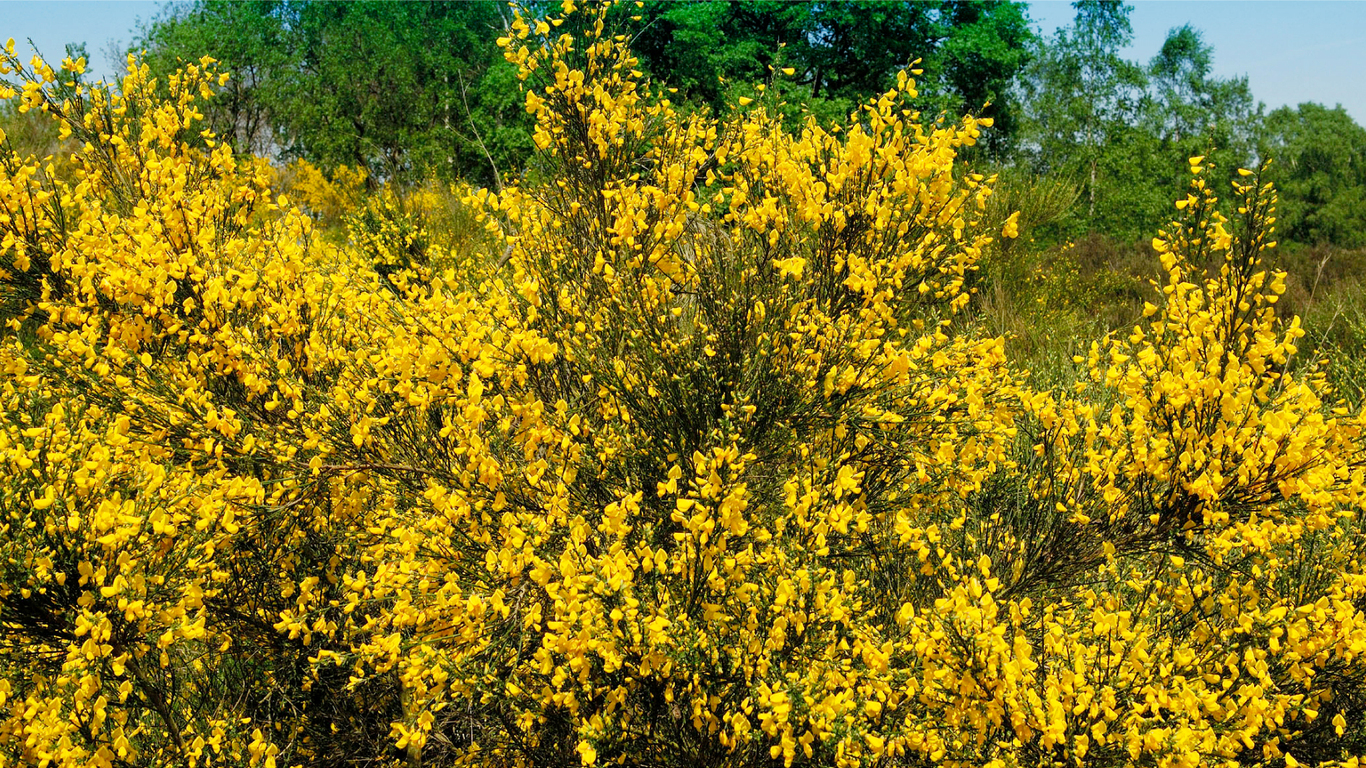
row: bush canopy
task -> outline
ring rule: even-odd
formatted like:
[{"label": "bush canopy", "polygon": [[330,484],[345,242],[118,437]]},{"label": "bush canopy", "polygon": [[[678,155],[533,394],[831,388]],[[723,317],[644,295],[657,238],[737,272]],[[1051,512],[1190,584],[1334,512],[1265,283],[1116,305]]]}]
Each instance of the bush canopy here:
[{"label": "bush canopy", "polygon": [[1163,270],[1141,322],[1079,356],[1070,386],[1038,389],[966,312],[978,263],[1018,229],[1018,215],[992,216],[993,179],[963,167],[959,154],[981,137],[981,120],[927,121],[909,106],[918,85],[909,71],[839,124],[786,129],[773,96],[746,97],[732,115],[684,114],[645,81],[603,7],[558,14],[516,17],[500,44],[523,86],[537,152],[521,182],[461,193],[476,246],[459,248],[423,229],[421,196],[353,199],[349,238],[324,238],[266,161],[239,155],[203,126],[202,104],[224,80],[208,59],[162,79],[134,59],[118,89],[86,84],[80,60],[55,68],[3,54],[3,98],[52,118],[73,150],[60,160],[0,151],[0,473],[0,763],[29,766],[602,765],[1355,766],[1366,751],[1366,581],[1361,520],[1366,416],[1339,403],[1314,365],[1294,365],[1301,324],[1276,314],[1286,275],[1269,263],[1276,194],[1257,169],[1236,172],[1231,215],[1220,214],[1211,164],[1191,157],[1188,192],[1152,243]]}]

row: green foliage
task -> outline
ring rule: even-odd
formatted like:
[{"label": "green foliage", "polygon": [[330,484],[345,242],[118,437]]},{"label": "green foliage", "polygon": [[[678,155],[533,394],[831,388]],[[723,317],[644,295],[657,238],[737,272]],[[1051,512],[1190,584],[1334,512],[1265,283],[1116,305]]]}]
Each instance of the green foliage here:
[{"label": "green foliage", "polygon": [[369,167],[387,176],[415,169],[438,169],[455,176],[460,169],[485,178],[491,170],[478,152],[476,136],[461,127],[468,102],[468,84],[494,63],[496,53],[489,37],[500,24],[493,4],[377,3],[302,3],[291,6],[301,69],[288,88],[289,117],[298,152],[319,158],[325,166],[342,162]]},{"label": "green foliage", "polygon": [[206,112],[207,124],[217,135],[232,139],[238,151],[265,154],[272,148],[275,138],[272,121],[274,109],[282,102],[282,89],[290,73],[291,59],[284,20],[285,6],[277,0],[247,0],[243,2],[205,0],[174,10],[156,19],[144,29],[132,47],[146,51],[145,62],[158,74],[173,72],[185,61],[197,61],[205,55],[223,62],[231,71],[231,77]]},{"label": "green foliage", "polygon": [[1206,43],[1198,30],[1186,25],[1171,30],[1161,49],[1148,65],[1152,89],[1151,108],[1145,122],[1166,140],[1178,143],[1184,140],[1204,141],[1209,136],[1217,147],[1246,148],[1250,142],[1249,121],[1254,109],[1247,78],[1218,79],[1212,76],[1213,48]]},{"label": "green foliage", "polygon": [[429,172],[497,184],[501,170],[517,169],[530,150],[528,123],[510,70],[493,41],[505,24],[497,3],[321,3],[268,1],[241,3],[201,0],[151,24],[138,42],[156,72],[170,72],[182,61],[210,55],[235,76],[209,113],[211,127],[235,138],[240,149],[264,153],[275,147],[329,169],[345,164],[368,169],[372,178],[417,178]]},{"label": "green foliage", "polygon": [[951,98],[942,108],[949,113],[981,110],[981,114],[994,120],[993,130],[984,134],[985,144],[990,153],[998,157],[1013,149],[1020,127],[1021,107],[1011,85],[1030,60],[1032,44],[1035,40],[1024,4],[1007,2],[957,2],[946,6],[945,13],[949,17],[952,32],[942,43],[928,66],[946,86],[939,89]]},{"label": "green foliage", "polygon": [[1341,106],[1331,109],[1315,103],[1304,103],[1294,110],[1286,107],[1274,111],[1267,117],[1260,150],[1264,155],[1276,159],[1271,171],[1281,190],[1281,227],[1285,237],[1304,243],[1327,243],[1345,247],[1366,247],[1366,129],[1356,123]]},{"label": "green foliage", "polygon": [[59,144],[57,128],[41,113],[34,112],[20,113],[13,102],[0,103],[0,135],[4,136],[5,149],[20,157],[31,155],[44,157],[57,151]]},{"label": "green foliage", "polygon": [[[758,0],[621,3],[606,14],[615,33],[623,34],[649,77],[674,89],[681,111],[727,112],[742,98],[758,99],[793,130],[809,115],[825,126],[842,120],[860,101],[887,90],[893,72],[910,61],[920,61],[914,105],[926,115],[974,113],[995,122],[963,155],[1079,187],[1078,205],[1037,233],[1051,246],[1101,233],[1115,242],[1135,241],[1165,222],[1168,200],[1183,194],[1185,158],[1208,155],[1224,173],[1272,157],[1272,176],[1281,189],[1281,238],[1351,248],[1366,243],[1366,132],[1343,111],[1308,105],[1263,116],[1245,77],[1223,78],[1214,75],[1215,51],[1189,24],[1173,29],[1149,62],[1127,60],[1120,52],[1132,38],[1131,7],[1118,0],[1080,0],[1074,22],[1045,41],[1032,32],[1025,3],[1000,0],[785,2]],[[207,112],[209,126],[246,152],[308,159],[329,173],[342,165],[366,169],[371,183],[436,175],[498,188],[522,171],[533,150],[529,120],[514,72],[492,42],[508,29],[507,8],[493,0],[417,3],[198,0],[175,8],[146,27],[136,47],[146,48],[154,75],[209,54],[234,76]],[[17,141],[43,143],[20,127],[11,130]]]},{"label": "green foliage", "polygon": [[797,18],[803,11],[794,5],[782,3],[649,2],[640,11],[641,27],[632,44],[646,71],[681,91],[685,96],[702,102],[718,110],[724,106],[725,81],[754,82],[767,79],[779,46],[792,43],[802,32]]},{"label": "green foliage", "polygon": [[1059,30],[1053,38],[1041,45],[1023,84],[1028,104],[1028,131],[1035,148],[1036,163],[1045,171],[1084,170],[1087,205],[1094,212],[1097,195],[1099,157],[1103,149],[1115,141],[1117,133],[1136,122],[1146,80],[1140,67],[1119,57],[1120,50],[1133,36],[1129,18],[1130,7],[1119,2],[1089,1],[1076,3],[1077,15],[1073,26]]},{"label": "green foliage", "polygon": [[1074,4],[1078,14],[1073,24],[1042,45],[1022,84],[1027,111],[1024,132],[1028,164],[1037,171],[1079,179],[1084,188],[1083,206],[1075,212],[1065,233],[1074,238],[1096,231],[1122,239],[1136,239],[1161,224],[1167,214],[1168,200],[1180,194],[1185,182],[1180,171],[1187,157],[1209,155],[1226,173],[1250,163],[1258,117],[1246,78],[1220,79],[1212,75],[1213,50],[1193,27],[1173,28],[1157,56],[1146,66],[1122,58],[1119,50],[1131,41],[1130,6],[1111,0],[1088,0]]},{"label": "green foliage", "polygon": [[987,1],[785,3],[760,0],[729,2],[665,2],[654,0],[639,10],[641,26],[632,43],[645,69],[685,94],[719,111],[725,108],[729,95],[728,83],[748,83],[770,79],[770,67],[793,67],[792,87],[783,95],[808,106],[814,114],[832,113],[842,117],[856,102],[887,90],[896,71],[911,61],[921,60],[925,75],[920,84],[920,106],[932,112],[972,112],[995,119],[998,129],[987,134],[987,141],[1004,147],[1018,122],[1008,86],[1027,61],[1033,35],[1023,2]]},{"label": "green foliage", "polygon": [[1183,182],[1176,171],[1184,158],[1207,155],[1231,182],[1234,169],[1253,164],[1255,137],[1261,117],[1261,106],[1255,104],[1246,77],[1223,79],[1212,76],[1213,50],[1198,31],[1187,25],[1171,30],[1162,48],[1149,64],[1150,87],[1145,112],[1140,127],[1156,139],[1157,171],[1151,177],[1158,183],[1144,212],[1164,211],[1166,202]]}]

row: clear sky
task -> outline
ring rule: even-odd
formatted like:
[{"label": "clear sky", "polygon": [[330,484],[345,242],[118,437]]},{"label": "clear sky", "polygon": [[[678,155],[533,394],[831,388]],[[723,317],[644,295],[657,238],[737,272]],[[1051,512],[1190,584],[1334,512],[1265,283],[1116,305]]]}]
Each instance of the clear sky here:
[{"label": "clear sky", "polygon": [[[1158,51],[1169,29],[1190,22],[1214,48],[1215,73],[1221,76],[1248,75],[1254,96],[1270,108],[1312,100],[1331,106],[1341,103],[1358,122],[1366,125],[1366,0],[1135,0],[1132,18],[1136,38],[1124,55],[1145,62]],[[154,17],[163,4],[141,0],[0,0],[0,41],[12,36],[21,43],[30,36],[47,56],[59,60],[66,42],[85,42],[91,54],[91,65],[96,74],[106,76],[113,71],[106,53],[112,40],[126,46],[132,39],[138,23]],[[1043,0],[1030,3],[1030,14],[1045,34],[1070,22],[1074,11],[1066,0]]]},{"label": "clear sky", "polygon": [[164,4],[143,0],[0,0],[0,43],[11,37],[17,41],[16,49],[24,59],[28,58],[27,38],[31,40],[54,65],[61,60],[66,42],[85,43],[90,54],[89,67],[96,76],[108,77],[114,70],[106,54],[111,41],[116,42],[119,49],[126,48],[133,38],[139,21],[146,21],[155,16]]}]

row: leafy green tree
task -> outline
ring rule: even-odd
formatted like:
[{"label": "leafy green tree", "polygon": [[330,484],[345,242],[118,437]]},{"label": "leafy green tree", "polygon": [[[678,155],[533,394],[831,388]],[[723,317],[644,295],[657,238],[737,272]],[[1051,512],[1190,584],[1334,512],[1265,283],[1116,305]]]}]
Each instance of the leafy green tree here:
[{"label": "leafy green tree", "polygon": [[1157,228],[1170,216],[1170,200],[1181,196],[1188,181],[1186,160],[1196,156],[1207,156],[1217,169],[1216,175],[1232,181],[1239,168],[1255,166],[1254,139],[1261,112],[1253,98],[1246,77],[1220,78],[1213,76],[1214,51],[1196,28],[1186,25],[1170,30],[1158,54],[1151,59],[1147,68],[1149,82],[1140,117],[1129,138],[1106,148],[1115,172],[1127,181],[1121,194],[1112,197],[1110,209],[1095,223],[1128,237]]},{"label": "leafy green tree", "polygon": [[325,165],[344,163],[370,168],[379,178],[434,167],[454,173],[464,168],[488,167],[485,158],[478,157],[476,137],[465,123],[469,84],[479,78],[495,60],[496,51],[490,38],[501,23],[493,3],[290,3],[288,20],[297,44],[298,67],[284,92],[295,152],[319,159]]},{"label": "leafy green tree", "polygon": [[799,6],[805,16],[801,37],[793,44],[794,59],[803,65],[802,82],[810,82],[812,97],[831,96],[854,98],[880,90],[885,86],[889,75],[915,58],[927,58],[935,51],[941,31],[937,6],[926,3],[880,3],[834,2]]},{"label": "leafy green tree", "polygon": [[210,55],[235,75],[210,114],[210,126],[235,138],[240,149],[266,154],[274,150],[312,160],[326,168],[343,164],[367,168],[373,180],[431,173],[497,184],[500,171],[517,168],[531,148],[528,122],[512,72],[494,42],[506,25],[503,6],[494,2],[387,3],[383,2],[312,3],[301,0],[256,0],[242,3],[200,0],[153,21],[138,41],[156,71],[171,72],[179,61]]},{"label": "leafy green tree", "polygon": [[1088,220],[1094,218],[1105,188],[1113,182],[1101,174],[1103,153],[1137,124],[1148,81],[1141,67],[1120,57],[1120,49],[1133,38],[1129,16],[1133,8],[1116,0],[1081,0],[1073,4],[1077,14],[1071,27],[1060,29],[1052,39],[1041,45],[1023,83],[1026,102],[1026,135],[1034,151],[1034,162],[1041,172],[1078,176],[1083,181]]},{"label": "leafy green tree", "polygon": [[1282,236],[1298,242],[1353,247],[1366,247],[1366,131],[1340,105],[1332,109],[1316,103],[1304,103],[1295,108],[1283,107],[1270,113],[1265,122],[1259,150],[1262,155],[1273,159],[1272,172],[1280,191],[1280,231]]},{"label": "leafy green tree", "polygon": [[679,89],[684,96],[719,109],[723,106],[727,81],[748,82],[766,80],[781,46],[792,46],[803,36],[809,10],[795,4],[776,2],[666,2],[651,0],[639,12],[640,28],[633,37],[632,48],[650,75]]},{"label": "leafy green tree", "polygon": [[294,59],[285,22],[285,4],[277,0],[202,0],[192,5],[173,7],[144,28],[132,49],[145,52],[146,62],[158,73],[174,72],[183,62],[196,62],[206,55],[219,60],[232,75],[206,113],[208,126],[219,135],[230,138],[239,150],[268,155],[275,145],[275,125],[282,94],[280,90],[294,68]]},{"label": "leafy green tree", "polygon": [[1163,128],[1177,140],[1201,131],[1210,105],[1208,84],[1212,63],[1212,48],[1203,42],[1200,32],[1188,24],[1170,31],[1159,52],[1150,62],[1150,76],[1161,107],[1158,118],[1163,124]]},{"label": "leafy green tree", "polygon": [[995,121],[994,130],[986,134],[988,145],[998,158],[1012,148],[1021,123],[1020,106],[1013,84],[1031,60],[1033,44],[1037,38],[1031,29],[1025,6],[1021,3],[1003,2],[952,2],[945,5],[944,11],[951,33],[944,38],[931,65],[942,85],[940,90],[952,96],[942,108],[950,114],[976,110]]},{"label": "leafy green tree", "polygon": [[1212,76],[1214,49],[1204,41],[1200,32],[1188,25],[1171,30],[1158,54],[1150,61],[1151,94],[1146,122],[1168,148],[1172,167],[1179,167],[1181,159],[1215,148],[1215,161],[1230,171],[1252,163],[1256,130],[1260,115],[1245,76],[1223,79]]},{"label": "leafy green tree", "polygon": [[1215,165],[1228,175],[1253,162],[1253,139],[1260,116],[1245,78],[1223,79],[1213,76],[1213,50],[1190,25],[1171,30],[1158,54],[1146,66],[1124,59],[1119,52],[1131,39],[1130,6],[1105,0],[1075,2],[1076,21],[1042,46],[1023,83],[1026,108],[1025,144],[1032,152],[1030,170],[1075,179],[1083,188],[1083,206],[1071,218],[1068,236],[1097,231],[1125,241],[1160,226],[1169,214],[1170,200],[1183,194],[1187,158],[1212,154]]},{"label": "leafy green tree", "polygon": [[933,2],[865,2],[793,3],[756,0],[729,2],[665,2],[654,0],[640,9],[641,25],[631,44],[648,72],[682,91],[684,95],[720,111],[729,96],[728,82],[745,84],[769,79],[771,66],[793,67],[794,74],[784,82],[784,97],[800,100],[815,112],[848,110],[856,102],[886,89],[894,73],[912,60],[922,60],[921,106],[935,112],[976,112],[1000,121],[996,137],[1007,137],[1017,123],[1009,96],[1010,85],[1026,63],[1033,38],[1024,4],[999,0],[937,0]]}]

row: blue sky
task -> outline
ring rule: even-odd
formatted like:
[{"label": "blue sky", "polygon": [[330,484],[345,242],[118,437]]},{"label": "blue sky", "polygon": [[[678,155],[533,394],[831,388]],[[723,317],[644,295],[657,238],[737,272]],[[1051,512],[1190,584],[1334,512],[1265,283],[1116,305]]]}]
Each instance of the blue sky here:
[{"label": "blue sky", "polygon": [[[1135,0],[1132,18],[1136,38],[1124,55],[1146,62],[1158,51],[1169,29],[1191,22],[1214,47],[1216,74],[1221,76],[1248,75],[1254,96],[1270,108],[1312,100],[1331,106],[1341,103],[1359,123],[1366,123],[1366,0]],[[107,75],[113,70],[105,53],[111,40],[127,46],[138,23],[154,17],[163,4],[138,0],[0,0],[0,41],[11,36],[21,43],[29,37],[50,57],[60,59],[65,42],[87,42],[96,74]],[[1045,0],[1030,3],[1030,14],[1045,34],[1070,21],[1074,12],[1066,0]]]},{"label": "blue sky", "polygon": [[146,21],[156,15],[163,4],[138,0],[0,0],[0,43],[11,37],[17,41],[17,51],[27,60],[29,51],[25,41],[30,38],[46,58],[60,61],[66,42],[85,42],[91,55],[89,64],[96,75],[107,76],[113,71],[105,54],[109,41],[116,41],[125,48],[133,37],[139,20]]}]

